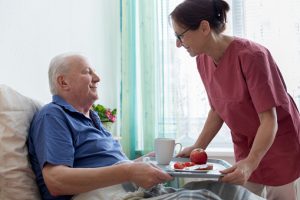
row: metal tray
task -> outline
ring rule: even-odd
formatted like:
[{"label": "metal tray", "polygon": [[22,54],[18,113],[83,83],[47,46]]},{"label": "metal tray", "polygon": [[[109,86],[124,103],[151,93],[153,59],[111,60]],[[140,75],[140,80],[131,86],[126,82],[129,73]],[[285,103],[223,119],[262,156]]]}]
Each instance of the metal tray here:
[{"label": "metal tray", "polygon": [[178,177],[195,178],[218,178],[223,175],[219,172],[219,171],[227,168],[232,166],[227,161],[219,159],[208,159],[208,164],[212,164],[213,166],[213,170],[207,170],[199,172],[198,170],[194,172],[192,171],[177,171],[172,168],[174,167],[170,167],[176,162],[187,162],[191,160],[188,158],[173,158],[169,165],[158,165],[156,161],[155,162],[155,157],[154,157],[150,159],[151,161],[152,162],[157,165],[162,169],[174,177]]}]

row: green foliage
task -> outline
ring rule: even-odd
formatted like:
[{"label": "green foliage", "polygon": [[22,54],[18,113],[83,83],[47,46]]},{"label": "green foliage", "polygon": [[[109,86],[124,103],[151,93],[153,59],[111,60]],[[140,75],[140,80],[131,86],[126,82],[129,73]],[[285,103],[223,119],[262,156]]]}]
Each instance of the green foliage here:
[{"label": "green foliage", "polygon": [[92,106],[93,110],[97,112],[99,117],[102,122],[115,122],[116,118],[117,110],[116,108],[112,110],[110,108],[106,108],[106,107],[100,104],[97,104]]}]

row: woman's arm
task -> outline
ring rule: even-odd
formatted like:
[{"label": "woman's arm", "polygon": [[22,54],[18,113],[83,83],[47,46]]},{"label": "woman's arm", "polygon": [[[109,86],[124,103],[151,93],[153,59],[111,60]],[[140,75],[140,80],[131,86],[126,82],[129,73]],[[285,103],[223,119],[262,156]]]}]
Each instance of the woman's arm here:
[{"label": "woman's arm", "polygon": [[203,128],[195,144],[195,146],[205,149],[206,149],[209,144],[216,135],[222,126],[224,121],[221,118],[215,110],[211,109],[209,110],[208,116],[206,120]]},{"label": "woman's arm", "polygon": [[212,109],[211,109],[208,114],[208,116],[206,120],[203,128],[197,140],[194,144],[194,145],[184,148],[181,152],[178,153],[177,157],[188,157],[193,149],[197,148],[201,148],[206,149],[209,144],[211,141],[216,135],[222,126],[224,121],[221,118],[218,114],[217,112]]},{"label": "woman's arm", "polygon": [[230,168],[222,171],[223,173],[228,174],[222,178],[222,181],[231,183],[235,184],[239,184],[243,185],[248,180],[252,173],[258,166],[262,159],[273,143],[275,138],[278,127],[277,120],[276,108],[274,107],[264,112],[259,113],[260,125],[258,129],[251,149],[248,155],[245,159],[240,161]]},{"label": "woman's arm", "polygon": [[250,162],[252,162],[256,169],[262,159],[273,143],[278,129],[277,118],[276,109],[274,106],[273,108],[264,112],[259,114],[260,124],[250,152],[247,158],[246,159]]}]

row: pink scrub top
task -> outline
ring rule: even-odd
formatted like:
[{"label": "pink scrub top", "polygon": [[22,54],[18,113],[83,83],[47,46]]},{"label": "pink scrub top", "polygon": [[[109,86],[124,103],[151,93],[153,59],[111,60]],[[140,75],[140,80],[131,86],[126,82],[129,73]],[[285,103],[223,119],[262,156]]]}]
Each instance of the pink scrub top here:
[{"label": "pink scrub top", "polygon": [[196,59],[199,72],[205,87],[211,106],[221,117],[230,129],[234,146],[235,159],[238,161],[246,158],[251,148],[260,123],[258,114],[276,106],[278,125],[278,129],[274,142],[266,154],[261,161],[258,167],[252,174],[249,181],[272,186],[276,186],[286,184],[292,182],[300,176],[300,119],[299,112],[293,100],[286,91],[286,87],[281,74],[276,64],[269,51],[264,47],[256,43],[240,38],[235,38],[228,47],[218,65],[215,65],[211,57],[204,54],[198,55]]}]

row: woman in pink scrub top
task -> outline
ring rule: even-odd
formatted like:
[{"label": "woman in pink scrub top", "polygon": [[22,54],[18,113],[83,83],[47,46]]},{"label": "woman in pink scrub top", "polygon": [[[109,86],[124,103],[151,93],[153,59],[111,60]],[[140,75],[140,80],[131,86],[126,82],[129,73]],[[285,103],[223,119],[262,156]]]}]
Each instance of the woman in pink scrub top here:
[{"label": "woman in pink scrub top", "polygon": [[224,0],[186,0],[175,8],[171,15],[172,23],[177,39],[176,46],[185,48],[192,57],[196,57],[197,67],[207,93],[211,107],[204,126],[195,144],[186,148],[177,155],[187,157],[194,148],[206,148],[225,122],[231,131],[236,162],[232,167],[222,171],[225,175],[220,181],[243,185],[253,192],[262,196],[266,195],[267,199],[296,199],[295,182],[300,175],[300,119],[299,112],[293,100],[287,91],[283,78],[277,65],[271,54],[264,46],[248,40],[222,34],[225,29],[226,15],[229,10],[229,6]]}]

